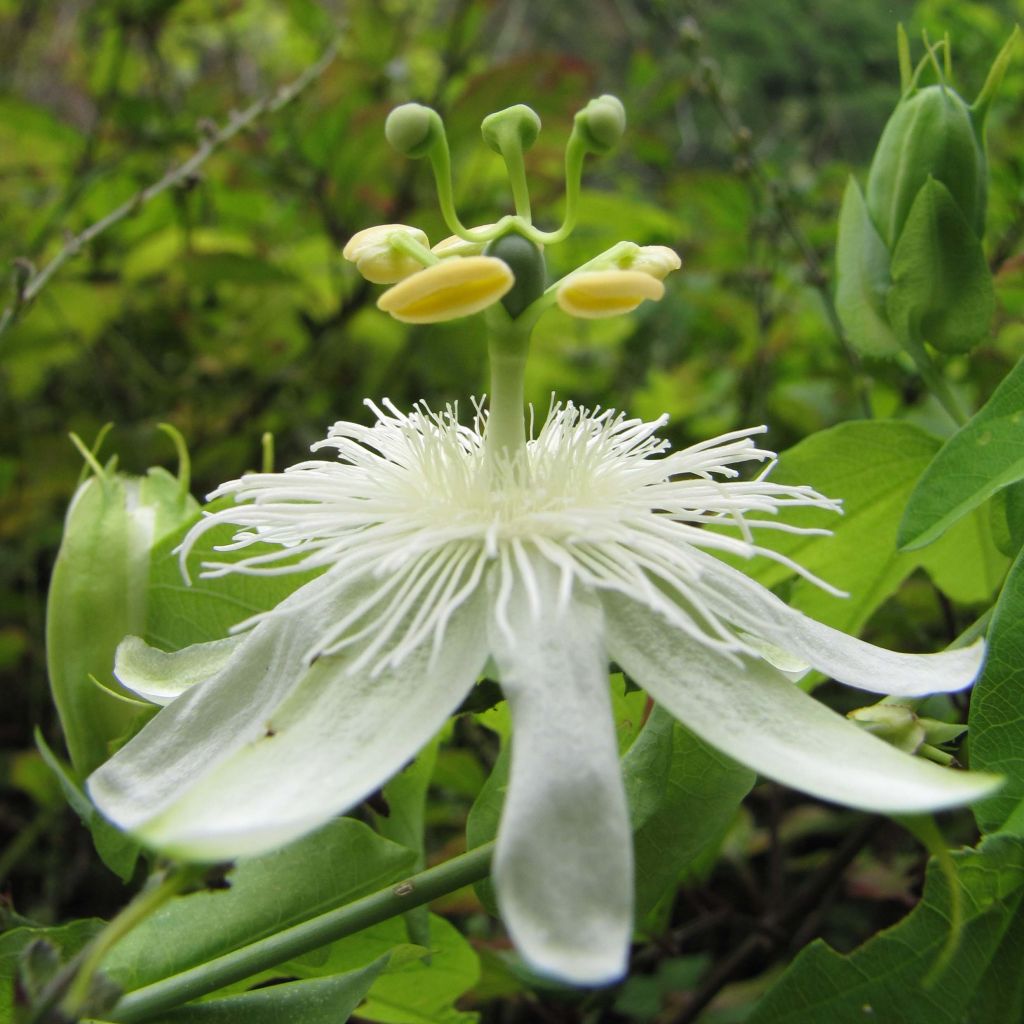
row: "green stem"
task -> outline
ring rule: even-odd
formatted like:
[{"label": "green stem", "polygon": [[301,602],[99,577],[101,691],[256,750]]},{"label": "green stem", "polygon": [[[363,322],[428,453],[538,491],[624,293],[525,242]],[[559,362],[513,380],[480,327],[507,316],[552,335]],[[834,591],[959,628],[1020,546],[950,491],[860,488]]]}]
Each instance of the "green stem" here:
[{"label": "green stem", "polygon": [[531,307],[517,320],[501,319],[497,312],[488,317],[489,334],[488,341],[490,373],[490,389],[485,443],[492,466],[497,461],[512,461],[526,446],[524,385],[526,364],[532,328],[535,318],[526,315]]},{"label": "green stem", "polygon": [[433,266],[440,262],[440,258],[431,250],[403,232],[396,232],[388,238],[388,244],[392,249],[408,256],[425,267]]},{"label": "green stem", "polygon": [[479,243],[488,242],[506,232],[510,225],[519,225],[519,218],[510,215],[502,218],[488,229],[470,229],[461,223],[455,208],[452,182],[450,154],[446,140],[443,136],[428,152],[435,180],[438,202],[444,221],[452,233],[467,241]]},{"label": "green stem", "polygon": [[583,165],[586,149],[581,139],[574,133],[567,144],[565,160],[565,213],[562,225],[556,231],[542,232],[535,229],[529,237],[538,244],[545,245],[557,244],[569,237],[575,227],[577,217]]},{"label": "green stem", "polygon": [[921,342],[915,340],[905,339],[905,345],[927,387],[958,427],[964,426],[968,419],[944,377]]},{"label": "green stem", "polygon": [[508,126],[499,136],[501,155],[505,163],[510,184],[512,189],[516,215],[529,225],[532,219],[531,207],[522,144],[513,126]]},{"label": "green stem", "polygon": [[486,877],[489,873],[494,843],[489,843],[420,873],[401,883],[328,912],[190,969],[126,994],[106,1019],[119,1024],[142,1021],[221,988],[415,908]]},{"label": "green stem", "polygon": [[93,978],[106,955],[117,942],[179,892],[194,881],[199,870],[192,865],[170,873],[158,884],[141,892],[116,916],[105,927],[91,942],[84,952],[74,978],[62,1003],[62,1009],[72,1021],[79,1019],[88,1000]]}]

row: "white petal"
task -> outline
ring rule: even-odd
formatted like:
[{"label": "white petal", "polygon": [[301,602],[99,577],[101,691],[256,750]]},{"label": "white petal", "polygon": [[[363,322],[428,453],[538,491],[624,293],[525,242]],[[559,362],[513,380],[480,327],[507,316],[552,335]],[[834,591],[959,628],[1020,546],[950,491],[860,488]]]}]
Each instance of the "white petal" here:
[{"label": "white petal", "polygon": [[705,584],[704,597],[719,613],[739,627],[806,661],[812,666],[841,683],[873,692],[908,697],[959,690],[971,685],[979,672],[985,651],[984,642],[980,640],[970,647],[930,654],[910,654],[893,652],[880,648],[816,621],[791,608],[761,585],[711,556],[699,553]]},{"label": "white petal", "polygon": [[507,599],[507,631],[495,618],[489,628],[491,647],[512,714],[512,753],[509,785],[498,836],[493,875],[502,916],[519,951],[536,970],[579,985],[600,985],[620,979],[626,971],[632,928],[632,841],[612,717],[600,609],[595,599],[576,590],[565,608],[559,608],[557,573],[532,559],[540,615],[532,613],[528,591],[519,578]]},{"label": "white petal", "polygon": [[729,756],[772,779],[821,798],[865,810],[887,813],[918,813],[968,803],[992,792],[1001,783],[997,776],[947,769],[904,753],[869,734],[802,691],[763,660],[744,656],[731,660],[674,629],[668,622],[631,600],[611,593],[604,596],[610,656],[643,688],[688,727]]},{"label": "white petal", "polygon": [[[398,668],[377,673],[347,671],[364,649],[361,643],[306,667],[303,657],[314,637],[310,620],[329,625],[366,592],[322,577],[301,588],[252,631],[218,675],[165,708],[141,733],[90,778],[89,791],[104,814],[154,848],[189,859],[210,861],[264,852],[313,829],[370,794],[399,769],[437,731],[474,682],[485,659],[485,604],[482,592],[464,603],[451,617],[439,655],[432,661],[429,640],[411,652]],[[310,587],[318,588],[321,603],[311,612],[308,602]]]},{"label": "white petal", "polygon": [[125,687],[152,703],[166,705],[196,684],[214,677],[246,638],[245,633],[223,639],[193,645],[180,651],[168,653],[152,647],[138,636],[127,636],[116,649],[114,674]]}]

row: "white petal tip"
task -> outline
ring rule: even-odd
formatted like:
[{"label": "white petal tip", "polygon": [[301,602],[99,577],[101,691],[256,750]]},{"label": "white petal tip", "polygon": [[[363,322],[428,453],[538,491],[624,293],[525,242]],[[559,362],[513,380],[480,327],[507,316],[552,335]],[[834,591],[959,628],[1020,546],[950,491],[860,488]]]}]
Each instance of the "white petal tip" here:
[{"label": "white petal tip", "polygon": [[583,949],[571,947],[534,944],[525,946],[517,942],[522,957],[531,970],[546,978],[579,987],[604,987],[621,981],[628,972],[628,949]]}]

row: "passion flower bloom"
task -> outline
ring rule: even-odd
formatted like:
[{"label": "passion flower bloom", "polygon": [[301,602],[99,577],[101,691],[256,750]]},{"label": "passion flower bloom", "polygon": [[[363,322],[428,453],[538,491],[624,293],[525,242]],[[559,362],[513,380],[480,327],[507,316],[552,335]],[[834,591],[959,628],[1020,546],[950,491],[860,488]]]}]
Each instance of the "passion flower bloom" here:
[{"label": "passion flower bloom", "polygon": [[632,931],[632,839],[609,699],[608,664],[612,658],[655,699],[706,741],[766,776],[824,799],[871,811],[913,813],[969,802],[993,789],[993,777],[942,768],[889,746],[803,692],[773,661],[791,669],[795,659],[853,687],[911,697],[969,686],[980,666],[983,645],[932,655],[893,654],[814,622],[715,555],[780,557],[753,541],[756,527],[787,529],[774,515],[789,506],[837,507],[810,488],[739,478],[737,466],[772,461],[751,439],[761,428],[731,433],[671,454],[655,434],[660,425],[562,404],[515,457],[495,458],[485,443],[485,414],[462,426],[454,408],[436,414],[421,406],[407,415],[384,401],[372,426],[340,421],[314,448],[336,456],[229,482],[210,497],[232,496],[238,504],[203,518],[185,540],[183,556],[205,532],[226,522],[236,527],[230,559],[205,563],[205,576],[323,571],[274,609],[241,623],[233,637],[166,655],[133,638],[120,648],[116,673],[125,685],[167,707],[88,781],[91,795],[105,815],[153,848],[188,859],[215,860],[263,852],[319,826],[376,791],[433,736],[486,669],[498,677],[513,714],[512,763],[493,869],[500,910],[520,953],[539,970],[582,985],[607,982],[623,975]]},{"label": "passion flower bloom", "polygon": [[[484,137],[505,158],[518,212],[482,229],[463,228],[452,207],[448,154],[439,115],[415,104],[398,109],[388,119],[388,137],[404,152],[431,157],[444,218],[456,236],[432,252],[414,230],[395,225],[362,233],[346,254],[374,278],[398,280],[378,304],[399,319],[430,323],[485,312],[492,395],[467,426],[456,411],[372,405],[373,425],[338,422],[315,448],[335,455],[228,482],[211,495],[236,502],[202,519],[184,539],[182,558],[211,527],[234,527],[224,560],[204,563],[204,575],[320,572],[274,608],[240,623],[231,637],[165,654],[132,637],[119,647],[115,670],[122,684],[165,708],[88,780],[89,791],[104,815],[156,850],[200,862],[262,853],[316,828],[375,792],[435,734],[484,672],[496,676],[510,705],[513,728],[510,776],[492,864],[499,908],[517,948],[536,969],[576,984],[602,984],[623,976],[633,927],[632,837],[610,703],[608,669],[611,658],[679,720],[722,751],[766,776],[825,799],[873,811],[915,813],[965,803],[991,792],[998,779],[939,767],[887,744],[793,686],[793,673],[811,666],[850,686],[909,697],[968,686],[979,670],[983,646],[931,655],[891,654],[809,619],[717,557],[765,555],[799,567],[755,542],[755,528],[791,529],[776,514],[789,506],[838,507],[811,488],[768,482],[772,456],[752,441],[763,428],[736,431],[672,454],[652,424],[607,411],[556,404],[535,437],[525,426],[523,392],[531,328],[556,301],[576,316],[614,316],[664,294],[663,279],[681,264],[671,248],[622,242],[548,286],[544,250],[571,233],[582,158],[613,146],[625,127],[620,103],[601,96],[577,115],[567,149],[566,217],[560,229],[546,233],[532,226],[522,158],[540,123],[518,106],[485,119]],[[745,480],[737,467],[752,463],[763,471]]]}]

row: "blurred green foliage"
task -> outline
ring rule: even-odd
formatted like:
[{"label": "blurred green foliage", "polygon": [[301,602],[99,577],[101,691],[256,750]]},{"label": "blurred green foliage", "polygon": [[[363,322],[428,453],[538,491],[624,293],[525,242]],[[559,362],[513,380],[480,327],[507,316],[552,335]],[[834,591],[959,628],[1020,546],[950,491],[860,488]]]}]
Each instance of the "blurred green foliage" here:
[{"label": "blurred green foliage", "polygon": [[[662,302],[626,319],[588,322],[550,314],[537,329],[528,396],[543,411],[552,392],[650,417],[668,412],[676,444],[760,421],[770,424],[769,444],[780,450],[821,429],[872,413],[947,435],[953,427],[903,358],[853,360],[830,315],[830,271],[841,192],[851,171],[861,177],[899,90],[894,26],[952,36],[961,92],[973,96],[1024,2],[781,0],[606,0],[547,5],[489,0],[0,0],[0,257],[6,306],[28,264],[41,269],[67,241],[193,153],[215,125],[297,77],[337,38],[340,54],[294,102],[217,149],[198,172],[99,236],[57,274],[0,339],[0,654],[4,712],[0,722],[0,860],[32,828],[41,853],[18,866],[19,909],[42,921],[109,910],[124,900],[115,882],[96,868],[87,836],[59,814],[52,788],[40,784],[30,727],[60,742],[43,660],[43,611],[48,577],[81,462],[66,433],[90,440],[108,420],[116,424],[110,447],[132,473],[174,458],[156,423],[171,422],[189,440],[197,494],[260,464],[262,433],[273,433],[277,466],[298,461],[331,421],[360,417],[363,396],[441,404],[483,391],[485,352],[474,320],[418,329],[399,324],[374,310],[375,294],[339,256],[345,240],[369,224],[402,220],[443,238],[427,168],[393,154],[382,135],[388,109],[410,99],[437,106],[449,127],[459,208],[465,223],[489,222],[509,208],[500,160],[480,143],[477,126],[486,114],[516,102],[530,103],[544,119],[543,133],[527,157],[534,203],[544,227],[559,219],[562,148],[576,110],[600,92],[620,95],[631,121],[623,146],[588,169],[578,232],[553,255],[560,273],[621,239],[676,248],[685,261]],[[986,245],[999,299],[991,333],[971,357],[950,358],[947,373],[966,406],[978,408],[1020,355],[1024,306],[1024,61],[1015,60],[989,120],[991,187]],[[875,627],[884,641],[909,647],[966,625],[918,574],[881,611]],[[483,779],[464,793],[446,789],[462,810],[432,804],[428,820],[458,819]],[[507,992],[508,977],[492,964],[480,985]],[[440,772],[461,753],[442,750]]]}]

